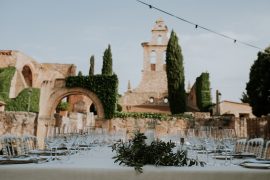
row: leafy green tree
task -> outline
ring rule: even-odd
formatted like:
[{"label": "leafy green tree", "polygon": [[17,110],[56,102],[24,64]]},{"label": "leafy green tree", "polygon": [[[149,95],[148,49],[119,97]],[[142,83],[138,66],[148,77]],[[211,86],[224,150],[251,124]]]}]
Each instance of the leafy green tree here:
[{"label": "leafy green tree", "polygon": [[113,74],[112,67],[112,56],[110,44],[107,49],[104,51],[103,60],[102,75],[109,75],[109,76]]},{"label": "leafy green tree", "polygon": [[241,102],[244,103],[248,103],[249,105],[250,101],[250,100],[246,92],[243,92],[242,94],[242,98],[240,98]]},{"label": "leafy green tree", "polygon": [[185,87],[184,80],[185,82],[184,72],[183,61],[183,57],[181,52],[181,48],[178,43],[178,39],[176,34],[173,30],[171,34],[167,47],[166,54],[166,68],[168,87],[168,97],[170,108],[172,114],[176,114],[185,112],[186,108],[186,102]]},{"label": "leafy green tree", "polygon": [[258,57],[257,59],[251,67],[249,77],[249,81],[246,86],[247,94],[250,99],[250,105],[252,106],[252,110],[253,114],[259,117],[263,115],[267,115],[270,111],[270,47],[269,47],[265,49],[265,52],[260,52],[258,53]]},{"label": "leafy green tree", "polygon": [[89,76],[90,76],[94,75],[94,71],[95,61],[93,54],[90,58],[90,63]]},{"label": "leafy green tree", "polygon": [[80,70],[78,73],[78,76],[83,76],[82,72]]}]

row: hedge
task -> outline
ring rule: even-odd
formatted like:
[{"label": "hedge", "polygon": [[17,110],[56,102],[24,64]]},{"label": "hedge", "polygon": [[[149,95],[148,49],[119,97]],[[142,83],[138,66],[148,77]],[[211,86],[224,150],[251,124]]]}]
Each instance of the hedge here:
[{"label": "hedge", "polygon": [[109,76],[102,75],[86,76],[71,76],[66,78],[66,87],[69,88],[79,87],[87,89],[91,91],[96,94],[101,101],[103,105],[106,120],[107,119],[111,119],[114,115],[116,108],[117,97],[118,91],[118,80],[117,75],[113,74],[115,75]]}]

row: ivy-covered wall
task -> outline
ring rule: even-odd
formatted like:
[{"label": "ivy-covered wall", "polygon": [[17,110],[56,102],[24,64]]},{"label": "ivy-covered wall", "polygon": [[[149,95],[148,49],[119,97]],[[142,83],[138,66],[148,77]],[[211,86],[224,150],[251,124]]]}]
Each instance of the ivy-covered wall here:
[{"label": "ivy-covered wall", "polygon": [[111,119],[113,116],[115,112],[116,108],[117,97],[118,91],[118,80],[117,75],[113,74],[115,75],[109,76],[100,75],[88,76],[75,76],[67,77],[66,80],[66,87],[72,88],[75,87],[79,87],[87,89],[91,91],[96,94],[103,104],[105,116],[106,119]]},{"label": "ivy-covered wall", "polygon": [[11,81],[14,75],[16,70],[15,67],[9,67],[5,68],[0,68],[0,100],[5,101],[6,101],[7,98],[8,100],[10,88],[11,84]]},{"label": "ivy-covered wall", "polygon": [[[9,94],[11,83],[11,81],[14,75],[16,70],[15,67],[8,67],[6,68],[0,68],[0,100],[4,101],[6,104],[6,111],[28,111],[29,97],[29,88],[27,88],[20,92],[20,93],[16,98],[12,99],[9,98]],[[30,112],[39,112],[39,105],[40,89],[34,88],[32,88],[32,92],[30,95]]]},{"label": "ivy-covered wall", "polygon": [[29,97],[30,99],[30,105],[29,112],[39,112],[39,103],[40,93],[40,89],[36,88],[32,88],[32,92],[29,93],[30,88],[27,88],[22,91],[21,91],[17,97],[13,99],[8,99],[6,102],[6,110],[9,111],[28,111]]},{"label": "ivy-covered wall", "polygon": [[196,78],[196,97],[197,105],[200,110],[200,111],[205,112],[209,111],[209,107],[211,106],[212,102],[211,96],[210,87],[209,73],[205,72],[206,73],[202,73],[199,77]]}]

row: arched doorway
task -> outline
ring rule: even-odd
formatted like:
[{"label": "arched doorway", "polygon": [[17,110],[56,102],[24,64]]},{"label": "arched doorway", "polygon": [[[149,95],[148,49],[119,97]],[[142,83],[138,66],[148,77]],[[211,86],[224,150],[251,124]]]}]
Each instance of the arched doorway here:
[{"label": "arched doorway", "polygon": [[27,65],[25,66],[24,66],[22,70],[22,74],[26,83],[26,84],[28,87],[32,87],[33,79],[32,72],[29,66]]},{"label": "arched doorway", "polygon": [[67,97],[73,95],[82,95],[86,96],[91,99],[93,105],[95,106],[96,112],[97,117],[100,119],[104,118],[104,109],[102,103],[95,93],[92,92],[86,89],[80,88],[62,88],[52,93],[49,99],[50,104],[48,104],[48,111],[47,111],[50,115],[52,117],[57,106],[61,100],[65,97]]},{"label": "arched doorway", "polygon": [[[47,127],[41,124],[40,129],[40,133],[42,130],[44,127],[44,137],[49,136],[61,133],[87,133],[90,129],[95,127],[95,121],[104,118],[104,111],[102,103],[96,94],[86,89],[80,88],[59,88],[52,92],[46,105],[43,109],[47,109],[45,114],[41,114],[49,117],[50,121],[47,121]],[[72,101],[76,103],[70,103],[71,106],[68,108],[68,112],[62,113],[55,111],[59,107],[59,103],[64,102],[69,102],[71,96],[75,97],[78,96],[78,101]],[[89,111],[90,107],[90,103],[95,105],[97,115],[95,115]],[[89,98],[89,102],[83,102],[81,98],[83,96]]]}]

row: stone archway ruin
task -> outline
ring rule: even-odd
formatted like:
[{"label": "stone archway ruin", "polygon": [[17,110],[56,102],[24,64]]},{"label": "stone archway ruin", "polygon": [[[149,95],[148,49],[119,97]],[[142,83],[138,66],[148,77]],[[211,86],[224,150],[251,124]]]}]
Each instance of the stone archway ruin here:
[{"label": "stone archway ruin", "polygon": [[75,88],[67,88],[62,86],[60,87],[56,87],[50,88],[50,82],[46,82],[41,89],[40,106],[40,110],[38,120],[37,136],[39,139],[39,146],[43,146],[44,139],[46,136],[46,131],[47,127],[51,126],[54,118],[54,113],[57,106],[61,99],[67,96],[72,95],[83,95],[91,99],[96,108],[97,112],[97,120],[101,120],[105,117],[103,105],[101,101],[96,94],[89,90],[82,88],[77,87]]},{"label": "stone archway ruin", "polygon": [[91,99],[96,108],[97,112],[97,117],[100,119],[104,118],[104,109],[102,103],[95,93],[92,92],[88,90],[81,88],[62,88],[58,90],[53,92],[50,97],[50,99],[49,101],[51,104],[48,110],[49,113],[51,118],[53,117],[54,110],[55,110],[60,100],[65,97],[71,95],[84,95]]}]

